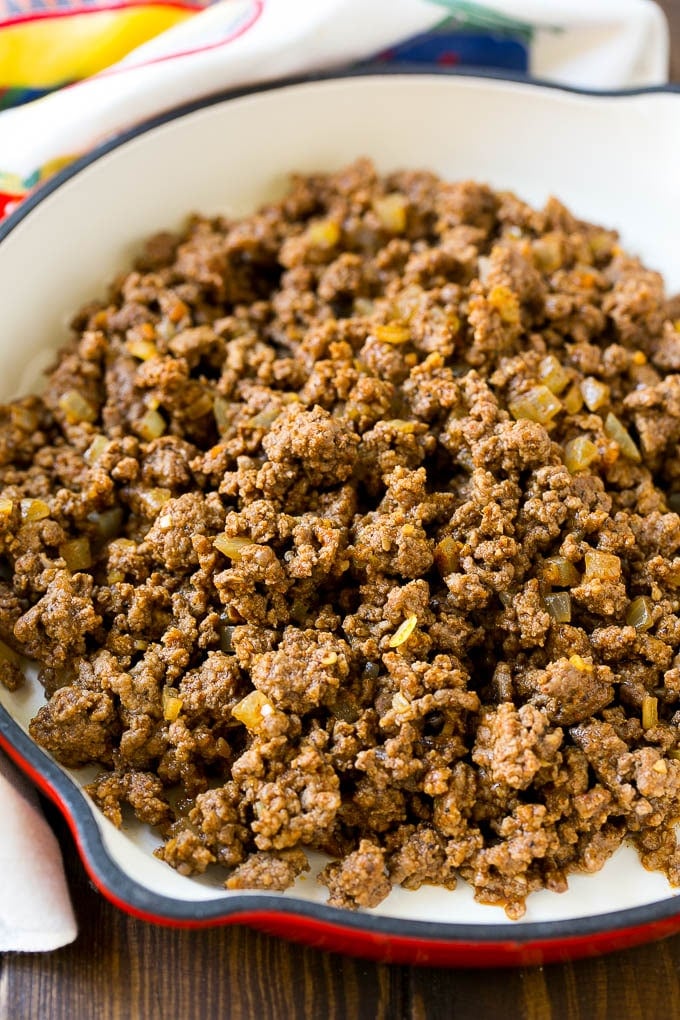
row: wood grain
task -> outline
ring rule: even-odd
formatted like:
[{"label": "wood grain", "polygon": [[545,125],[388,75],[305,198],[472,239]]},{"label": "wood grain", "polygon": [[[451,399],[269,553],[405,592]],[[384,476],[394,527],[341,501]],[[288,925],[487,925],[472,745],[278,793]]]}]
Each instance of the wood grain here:
[{"label": "wood grain", "polygon": [[79,937],[73,945],[51,954],[5,956],[0,981],[0,1019],[9,1020],[209,1020],[213,1017],[229,1020],[383,1020],[408,1016],[408,976],[407,969],[373,964],[295,945],[239,927],[191,931],[159,928],[135,920],[116,910],[91,887],[66,827],[50,805],[44,805],[63,846],[68,880],[79,924]]},{"label": "wood grain", "polygon": [[664,9],[668,22],[670,33],[671,48],[670,61],[670,76],[672,81],[680,82],[680,0],[658,0],[660,6]]},{"label": "wood grain", "polygon": [[520,1020],[669,1020],[680,1017],[680,936],[652,945],[591,960],[547,967],[501,970],[449,972],[414,968],[410,974],[409,990],[412,1020],[439,1017],[454,1017],[458,1020],[483,1020],[504,1017]]},{"label": "wood grain", "polygon": [[[680,1017],[680,937],[604,958],[542,968],[485,971],[420,969],[373,964],[301,947],[237,927],[195,932],[155,928],[121,914],[91,888],[64,823],[50,811],[64,851],[69,882],[79,922],[79,938],[73,946],[51,954],[5,956],[0,966],[0,1020],[295,1020],[496,1020],[663,1020]],[[680,80],[680,0],[662,2],[671,26],[673,79]]]}]

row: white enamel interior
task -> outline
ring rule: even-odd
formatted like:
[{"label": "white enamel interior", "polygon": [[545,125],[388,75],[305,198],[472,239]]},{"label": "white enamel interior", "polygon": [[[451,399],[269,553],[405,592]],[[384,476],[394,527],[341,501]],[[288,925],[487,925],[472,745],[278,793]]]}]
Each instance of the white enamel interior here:
[{"label": "white enamel interior", "polygon": [[[576,214],[620,230],[624,244],[664,273],[670,289],[680,289],[680,95],[652,94],[622,98],[582,97],[555,90],[489,80],[433,76],[344,79],[284,88],[213,105],[155,128],[102,157],[46,198],[0,244],[0,398],[12,397],[37,385],[40,372],[65,334],[65,322],[81,303],[103,292],[107,281],[127,264],[140,241],[155,230],[178,225],[188,211],[246,213],[283,189],[288,172],[334,169],[362,154],[373,157],[381,169],[427,167],[450,179],[475,178],[514,191],[533,204],[557,194]],[[644,872],[631,848],[622,849],[597,876],[573,876],[567,894],[537,893],[529,899],[526,921],[568,919],[651,903],[675,895],[661,876]],[[110,854],[131,877],[156,892],[189,902],[225,897],[220,871],[197,880],[184,878],[149,854],[158,838],[134,824],[120,832],[95,813]],[[374,913],[401,918],[495,925],[508,923],[502,910],[476,905],[464,882],[453,892],[426,887],[415,893],[397,889]],[[0,688],[0,700],[24,730],[42,698],[34,683],[15,695]],[[308,875],[288,894],[323,903],[326,891]],[[72,773],[74,782],[84,782],[90,775]]]}]

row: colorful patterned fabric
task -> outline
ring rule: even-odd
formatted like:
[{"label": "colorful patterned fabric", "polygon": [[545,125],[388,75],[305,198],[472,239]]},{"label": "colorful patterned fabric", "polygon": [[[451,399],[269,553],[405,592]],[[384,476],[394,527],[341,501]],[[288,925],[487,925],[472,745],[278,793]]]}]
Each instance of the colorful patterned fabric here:
[{"label": "colorful patterned fabric", "polygon": [[661,10],[650,0],[487,0],[486,4],[463,0],[368,0],[306,0],[99,0],[0,0],[0,219],[47,177],[102,139],[178,103],[225,88],[364,61],[480,68],[530,73],[570,84],[607,88],[660,83],[666,79],[668,52],[667,28]]}]

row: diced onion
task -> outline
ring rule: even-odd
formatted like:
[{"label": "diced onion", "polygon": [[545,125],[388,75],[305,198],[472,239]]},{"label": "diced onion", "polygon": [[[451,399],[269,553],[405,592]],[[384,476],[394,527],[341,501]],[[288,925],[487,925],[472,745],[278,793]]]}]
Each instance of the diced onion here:
[{"label": "diced onion", "polygon": [[531,388],[509,402],[509,410],[516,420],[524,419],[543,424],[549,423],[562,409],[563,405],[556,395],[546,386],[540,385]]},{"label": "diced onion", "polygon": [[10,406],[10,412],[13,425],[25,432],[30,433],[34,432],[38,428],[39,422],[39,417],[36,412],[19,404],[14,404]]},{"label": "diced onion", "polygon": [[460,318],[457,314],[453,312],[449,312],[447,315],[447,322],[452,335],[458,334],[461,328],[462,323]]},{"label": "diced onion", "polygon": [[499,314],[502,321],[508,325],[517,325],[520,321],[520,310],[518,296],[506,286],[502,285],[496,285],[490,291],[488,297],[489,302]]},{"label": "diced onion", "polygon": [[213,544],[218,550],[231,559],[237,562],[241,560],[243,550],[248,547],[254,544],[252,540],[243,536],[230,536],[223,534],[217,536],[214,540]]},{"label": "diced onion", "polygon": [[658,725],[658,698],[650,696],[645,696],[642,700],[641,716],[642,728],[646,730],[653,728]]},{"label": "diced onion", "polygon": [[156,330],[157,337],[166,342],[166,343],[176,335],[177,331],[176,327],[168,317],[163,317],[157,325]]},{"label": "diced onion", "polygon": [[180,698],[176,689],[165,687],[162,692],[162,699],[163,715],[165,720],[171,722],[175,721],[179,715],[183,705],[183,700]]},{"label": "diced onion", "polygon": [[532,243],[532,255],[535,266],[542,272],[547,274],[551,274],[561,267],[563,261],[562,242],[559,235],[550,233],[538,238]]},{"label": "diced onion", "polygon": [[62,543],[59,547],[59,553],[66,563],[67,568],[72,572],[76,572],[90,568],[92,563],[89,540],[85,537],[80,537]]},{"label": "diced onion", "polygon": [[163,417],[158,410],[151,408],[136,423],[135,427],[140,436],[147,441],[151,441],[163,435],[166,430],[167,425]]},{"label": "diced onion", "polygon": [[379,325],[374,328],[374,334],[377,340],[381,342],[393,345],[399,345],[407,342],[410,338],[410,330],[404,325],[397,323],[391,323],[384,325]]},{"label": "diced onion", "polygon": [[33,522],[41,520],[49,516],[50,512],[50,508],[43,500],[26,498],[21,500],[20,504],[21,516],[24,521],[29,522]]},{"label": "diced onion", "polygon": [[389,648],[395,648],[401,646],[408,640],[417,626],[418,620],[417,615],[413,614],[405,619],[390,639],[389,642]]},{"label": "diced onion", "polygon": [[[136,543],[133,539],[119,538],[111,541],[108,547],[110,557],[114,555],[118,551],[136,549]],[[107,583],[111,585],[125,581],[126,574],[124,570],[114,567],[107,572]]]},{"label": "diced onion", "polygon": [[586,580],[597,578],[605,580],[616,580],[620,577],[621,571],[621,561],[618,556],[598,550],[589,550],[585,555],[585,576]]},{"label": "diced onion", "polygon": [[373,206],[382,226],[387,230],[396,234],[403,233],[406,227],[407,219],[406,213],[407,207],[407,201],[404,195],[397,191],[375,201]]},{"label": "diced onion", "polygon": [[186,418],[191,421],[195,421],[210,414],[213,410],[214,406],[214,401],[212,395],[207,392],[204,392],[187,407],[184,412]]},{"label": "diced onion", "polygon": [[88,515],[88,520],[94,524],[102,537],[106,539],[110,539],[116,536],[120,532],[123,516],[123,510],[119,507],[115,507],[108,510],[100,512],[93,512]]},{"label": "diced onion", "polygon": [[168,513],[163,513],[158,517],[157,522],[158,528],[163,531],[170,531],[173,526],[173,519],[172,514]]},{"label": "diced onion", "polygon": [[626,623],[639,631],[643,632],[649,630],[653,625],[652,604],[651,599],[645,596],[639,596],[631,602],[626,615]]},{"label": "diced onion", "polygon": [[589,410],[595,411],[605,405],[609,402],[610,394],[609,386],[592,377],[586,377],[581,383],[580,388],[584,401]]},{"label": "diced onion", "polygon": [[564,461],[565,465],[571,474],[586,470],[599,456],[597,448],[593,442],[584,436],[579,436],[565,443],[564,452]]},{"label": "diced onion", "polygon": [[13,500],[6,497],[0,497],[0,518],[10,516],[13,510],[14,506]]},{"label": "diced onion", "polygon": [[461,544],[450,536],[445,536],[436,546],[434,552],[434,558],[435,564],[442,577],[445,577],[458,569]]},{"label": "diced onion", "polygon": [[338,242],[340,238],[340,227],[334,220],[320,220],[312,223],[308,228],[306,234],[308,240],[314,247],[329,248],[333,248]]},{"label": "diced onion", "polygon": [[614,235],[603,231],[599,231],[591,235],[588,239],[589,246],[592,253],[595,258],[601,258],[610,254],[615,240]]},{"label": "diced onion", "polygon": [[84,454],[84,459],[88,465],[93,465],[106,453],[112,444],[110,440],[102,434],[97,434]]},{"label": "diced onion", "polygon": [[477,277],[482,284],[486,284],[491,270],[491,260],[488,256],[480,255],[477,260]]},{"label": "diced onion", "polygon": [[272,425],[281,412],[281,407],[270,407],[258,413],[247,421],[248,425],[254,428],[267,428]]},{"label": "diced onion", "polygon": [[572,666],[580,672],[593,673],[593,665],[587,662],[578,654],[574,654],[569,657],[569,661]]},{"label": "diced onion", "polygon": [[561,399],[566,411],[572,415],[576,414],[583,408],[583,398],[579,387],[575,382]]},{"label": "diced onion", "polygon": [[249,730],[256,732],[261,729],[266,718],[274,712],[274,706],[264,693],[258,690],[253,690],[232,708],[232,715]]},{"label": "diced onion", "polygon": [[637,446],[626,429],[619,420],[613,413],[608,413],[605,420],[604,427],[605,434],[618,445],[623,455],[628,459],[638,464],[641,460],[641,456]]},{"label": "diced onion", "polygon": [[172,495],[171,490],[163,487],[153,487],[139,493],[142,502],[144,506],[145,511],[150,514],[157,514],[164,505],[171,499]]},{"label": "diced onion", "polygon": [[556,622],[563,623],[567,623],[571,621],[571,599],[569,594],[565,592],[558,592],[544,595],[544,600],[547,611]]},{"label": "diced onion", "polygon": [[110,542],[109,549],[113,551],[114,549],[129,550],[136,548],[137,544],[134,540],[125,538],[119,538]]},{"label": "diced onion", "polygon": [[393,299],[392,305],[395,314],[406,321],[411,321],[417,310],[423,306],[424,296],[421,288],[414,284],[410,284]]},{"label": "diced onion", "polygon": [[359,296],[354,299],[353,306],[354,312],[356,315],[368,317],[372,315],[376,306],[373,301],[367,298]]},{"label": "diced onion", "polygon": [[416,430],[417,426],[416,422],[399,419],[385,420],[385,425],[402,434],[414,434]]},{"label": "diced onion", "polygon": [[572,587],[576,586],[581,582],[580,573],[572,562],[561,556],[557,556],[547,558],[544,563],[543,574],[543,578],[548,584],[558,587]]},{"label": "diced onion", "polygon": [[158,350],[153,341],[138,338],[134,338],[127,341],[125,345],[127,351],[134,357],[142,361],[147,361],[158,355]]},{"label": "diced onion", "polygon": [[94,422],[97,417],[97,410],[78,390],[69,390],[60,397],[58,402],[61,409],[64,413],[69,424],[78,424],[84,422]]},{"label": "diced onion", "polygon": [[549,355],[541,361],[539,368],[539,377],[544,385],[546,385],[551,392],[558,395],[566,388],[570,381],[571,376],[554,355]]},{"label": "diced onion", "polygon": [[213,412],[218,431],[221,435],[225,433],[231,424],[231,418],[229,414],[229,404],[222,396],[215,396],[213,404]]}]

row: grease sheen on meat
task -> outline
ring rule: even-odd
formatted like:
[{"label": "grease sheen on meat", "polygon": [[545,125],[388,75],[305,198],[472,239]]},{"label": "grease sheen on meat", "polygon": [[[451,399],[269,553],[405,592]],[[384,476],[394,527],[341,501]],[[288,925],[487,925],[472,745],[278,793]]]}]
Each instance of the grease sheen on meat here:
[{"label": "grease sheen on meat", "polygon": [[228,888],[287,889],[309,866],[304,850],[321,850],[334,859],[320,874],[334,906],[374,907],[397,882],[412,890],[427,882],[453,889],[460,875],[474,886],[476,898],[520,917],[533,889],[565,890],[570,871],[596,871],[626,839],[636,845],[643,863],[680,883],[674,823],[680,816],[680,456],[680,302],[667,299],[660,276],[623,251],[614,232],[579,221],[554,198],[537,212],[512,194],[408,170],[381,178],[366,160],[332,174],[295,178],[284,200],[241,220],[193,217],[182,234],[152,237],[134,267],[74,319],[72,339],[49,374],[45,393],[0,407],[0,676],[11,690],[20,682],[15,651],[38,661],[47,699],[30,726],[33,737],[65,765],[102,767],[88,793],[116,825],[128,809],[163,835],[157,855],[187,876],[221,865]]}]

